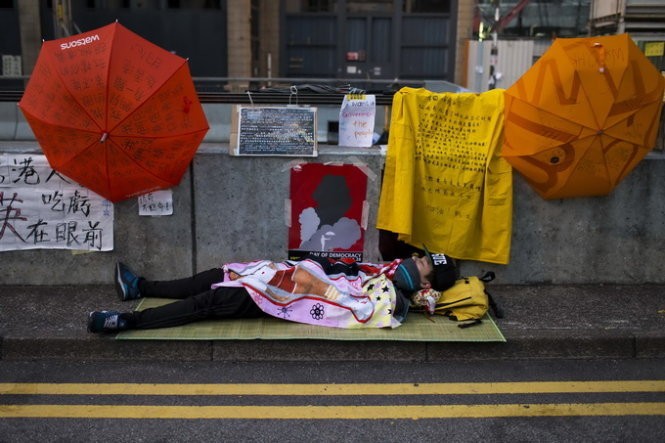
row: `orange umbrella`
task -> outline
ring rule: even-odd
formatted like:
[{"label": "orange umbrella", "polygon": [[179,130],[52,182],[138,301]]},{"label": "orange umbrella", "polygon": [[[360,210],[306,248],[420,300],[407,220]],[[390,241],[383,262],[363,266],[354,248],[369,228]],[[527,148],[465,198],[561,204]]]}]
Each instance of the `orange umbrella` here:
[{"label": "orange umbrella", "polygon": [[74,36],[44,42],[35,67],[19,105],[52,167],[63,174],[113,202],[178,184],[208,129],[208,124],[194,87],[186,60],[151,43],[117,23]]},{"label": "orange umbrella", "polygon": [[664,78],[627,35],[583,38],[556,39],[550,48],[516,83],[506,90],[503,155],[525,178],[543,198],[549,199],[582,196],[607,195],[636,166],[653,147],[656,141],[665,84]]}]

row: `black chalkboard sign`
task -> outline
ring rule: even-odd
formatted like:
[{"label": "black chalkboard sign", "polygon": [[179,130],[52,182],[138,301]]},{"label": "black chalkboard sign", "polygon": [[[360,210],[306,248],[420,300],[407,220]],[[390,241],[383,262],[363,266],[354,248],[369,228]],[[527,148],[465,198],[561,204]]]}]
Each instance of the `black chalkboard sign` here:
[{"label": "black chalkboard sign", "polygon": [[231,155],[245,155],[264,156],[268,155],[291,156],[317,156],[317,109],[313,107],[274,106],[270,107],[239,106],[234,114],[235,120],[232,124],[233,128],[230,141]]}]

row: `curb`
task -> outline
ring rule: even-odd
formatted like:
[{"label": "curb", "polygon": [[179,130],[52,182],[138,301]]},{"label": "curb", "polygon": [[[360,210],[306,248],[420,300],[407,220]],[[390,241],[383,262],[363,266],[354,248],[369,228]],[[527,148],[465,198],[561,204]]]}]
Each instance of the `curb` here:
[{"label": "curb", "polygon": [[116,340],[112,337],[68,338],[22,338],[4,337],[0,339],[0,356],[3,361],[37,360],[94,361],[177,361],[264,362],[268,361],[291,362],[385,361],[442,362],[452,360],[533,359],[600,359],[665,358],[665,335],[658,333],[649,333],[645,335],[622,335],[581,331],[552,332],[554,331],[530,331],[528,336],[511,336],[510,332],[505,332],[507,343],[490,342],[471,343],[467,342],[375,342],[316,340],[263,340],[175,341],[146,340],[136,341]]}]

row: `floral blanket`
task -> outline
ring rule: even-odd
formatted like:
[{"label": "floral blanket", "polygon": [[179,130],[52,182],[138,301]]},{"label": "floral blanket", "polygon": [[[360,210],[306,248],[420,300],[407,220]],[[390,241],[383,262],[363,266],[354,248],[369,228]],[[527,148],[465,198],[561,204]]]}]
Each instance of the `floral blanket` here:
[{"label": "floral blanket", "polygon": [[300,261],[271,262],[267,260],[244,263],[232,263],[224,265],[225,281],[212,286],[244,286],[252,298],[263,311],[272,316],[295,322],[339,328],[371,328],[398,327],[401,323],[392,316],[396,301],[396,294],[391,279],[401,260],[396,260],[383,266],[374,264],[338,261],[334,262],[307,259]]}]

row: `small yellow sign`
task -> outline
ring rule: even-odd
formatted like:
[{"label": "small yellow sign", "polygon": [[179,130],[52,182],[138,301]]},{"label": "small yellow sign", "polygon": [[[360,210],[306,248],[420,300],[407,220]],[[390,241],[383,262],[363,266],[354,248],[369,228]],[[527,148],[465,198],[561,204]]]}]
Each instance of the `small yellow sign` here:
[{"label": "small yellow sign", "polygon": [[647,57],[656,57],[663,56],[665,52],[665,42],[646,42],[644,52]]}]

